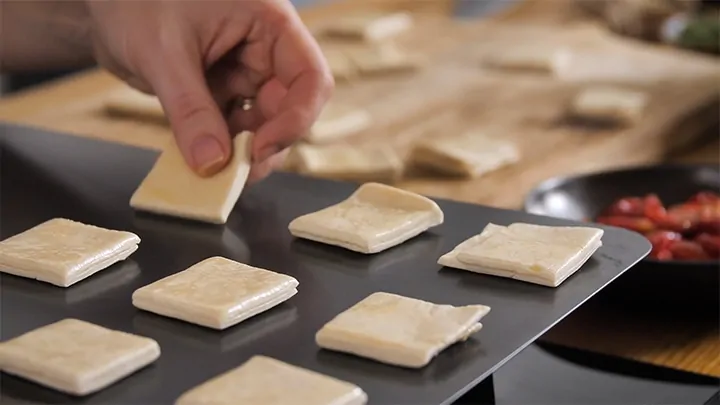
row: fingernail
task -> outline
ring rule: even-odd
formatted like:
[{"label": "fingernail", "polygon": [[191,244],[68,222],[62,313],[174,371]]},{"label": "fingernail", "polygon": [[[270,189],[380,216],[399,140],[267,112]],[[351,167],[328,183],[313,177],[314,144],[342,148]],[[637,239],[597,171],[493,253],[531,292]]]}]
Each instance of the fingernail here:
[{"label": "fingernail", "polygon": [[192,155],[199,174],[204,177],[206,176],[210,176],[218,172],[223,166],[225,158],[222,148],[220,144],[215,137],[208,135],[203,135],[196,139],[192,145]]}]

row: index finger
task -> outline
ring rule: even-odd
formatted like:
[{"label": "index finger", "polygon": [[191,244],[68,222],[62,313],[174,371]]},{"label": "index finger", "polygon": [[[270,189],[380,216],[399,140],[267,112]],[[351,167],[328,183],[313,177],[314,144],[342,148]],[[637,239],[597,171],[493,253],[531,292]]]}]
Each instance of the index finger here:
[{"label": "index finger", "polygon": [[288,17],[288,21],[280,32],[271,52],[273,57],[273,76],[287,91],[280,103],[276,113],[272,116],[258,129],[253,144],[253,159],[261,161],[290,145],[308,131],[332,93],[334,86],[333,77],[318,44],[297,15],[293,13]]}]

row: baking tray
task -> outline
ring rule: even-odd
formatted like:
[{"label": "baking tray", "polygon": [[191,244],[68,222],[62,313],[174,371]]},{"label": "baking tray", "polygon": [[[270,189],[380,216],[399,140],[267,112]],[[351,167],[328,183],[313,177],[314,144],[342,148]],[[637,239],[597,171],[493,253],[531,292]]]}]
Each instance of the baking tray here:
[{"label": "baking tray", "polygon": [[[139,250],[128,260],[67,289],[2,274],[0,292],[2,297],[0,337],[4,340],[66,317],[75,317],[107,327],[151,337],[159,342],[163,354],[155,364],[92,396],[76,399],[10,376],[2,375],[2,402],[113,404],[170,404],[184,391],[238,365],[259,353],[358,384],[368,393],[371,405],[448,404],[488,377],[495,370],[647,254],[651,246],[641,235],[605,226],[604,245],[582,269],[557,289],[443,268],[435,263],[439,256],[481,230],[489,221],[504,225],[518,221],[563,226],[574,222],[455,202],[438,200],[446,216],[444,224],[398,247],[376,255],[366,256],[319,244],[292,239],[286,226],[295,217],[343,200],[357,185],[279,173],[245,190],[226,226],[215,226],[134,213],[128,205],[129,198],[155,160],[156,152],[20,127],[0,126],[0,238],[6,238],[54,217],[64,217],[104,227],[135,232],[142,238]],[[331,318],[374,291],[385,291],[445,304],[486,304],[493,309],[483,320],[484,329],[466,342],[449,348],[424,369],[410,370],[388,366],[364,359],[317,349],[313,334]],[[291,275],[299,279],[299,294],[284,304],[224,332],[215,331],[143,312],[131,306],[131,293],[136,289],[216,254]]]}]

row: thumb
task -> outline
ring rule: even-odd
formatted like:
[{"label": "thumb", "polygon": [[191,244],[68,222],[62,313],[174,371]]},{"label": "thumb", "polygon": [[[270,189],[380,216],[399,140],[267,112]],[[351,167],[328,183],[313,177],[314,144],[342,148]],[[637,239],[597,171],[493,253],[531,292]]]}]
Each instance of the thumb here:
[{"label": "thumb", "polygon": [[211,94],[206,82],[203,68],[199,59],[187,56],[180,58],[176,55],[165,55],[163,59],[158,59],[152,64],[155,71],[149,72],[148,79],[164,109],[179,148],[187,164],[199,175],[203,177],[212,176],[225,167],[232,154],[229,130],[225,119]]}]

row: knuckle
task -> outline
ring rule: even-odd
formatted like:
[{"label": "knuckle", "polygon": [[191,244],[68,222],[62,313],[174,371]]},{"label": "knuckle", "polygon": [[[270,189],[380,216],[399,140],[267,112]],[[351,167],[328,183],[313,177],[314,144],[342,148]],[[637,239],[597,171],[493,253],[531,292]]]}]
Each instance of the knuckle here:
[{"label": "knuckle", "polygon": [[205,103],[200,102],[196,96],[183,92],[174,97],[175,98],[169,102],[173,103],[169,107],[169,115],[174,119],[180,122],[185,122],[192,121],[209,113],[209,106]]}]

